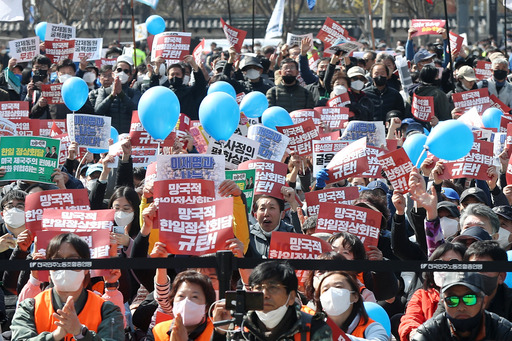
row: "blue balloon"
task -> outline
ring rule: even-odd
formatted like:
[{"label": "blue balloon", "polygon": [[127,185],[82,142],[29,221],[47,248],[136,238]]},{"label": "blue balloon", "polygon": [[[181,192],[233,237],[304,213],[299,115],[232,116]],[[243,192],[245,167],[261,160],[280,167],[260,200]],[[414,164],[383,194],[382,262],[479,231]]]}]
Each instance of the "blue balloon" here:
[{"label": "blue balloon", "polygon": [[62,86],[61,91],[62,97],[67,107],[73,112],[79,110],[86,102],[88,98],[89,89],[87,84],[82,78],[76,77],[72,77],[65,81]]},{"label": "blue balloon", "polygon": [[250,118],[256,118],[261,117],[263,113],[268,107],[268,101],[266,97],[262,92],[257,91],[253,91],[248,94],[244,96],[240,104],[240,111],[244,113],[244,115]]},{"label": "blue balloon", "polygon": [[390,319],[385,309],[378,304],[374,302],[363,302],[364,306],[367,313],[370,318],[379,323],[383,326],[389,336],[391,336],[391,326]]},{"label": "blue balloon", "polygon": [[111,127],[110,137],[113,141],[113,143],[117,143],[119,140],[119,134],[116,128],[112,126]]},{"label": "blue balloon", "polygon": [[[510,289],[512,286],[512,272],[508,272],[505,280],[504,282]],[[508,250],[510,251],[507,251],[508,261],[512,261],[512,250]]]},{"label": "blue balloon", "polygon": [[146,19],[146,26],[148,33],[153,34],[151,35],[156,35],[165,31],[166,25],[165,21],[161,16],[157,15],[152,15]]},{"label": "blue balloon", "polygon": [[172,90],[166,87],[160,86],[155,86],[146,91],[140,98],[138,106],[138,113],[140,121],[145,129],[154,139],[164,141],[175,127],[179,118],[180,110],[180,104],[178,98]]},{"label": "blue balloon", "polygon": [[492,107],[493,108],[490,108],[486,109],[482,115],[482,121],[484,125],[484,127],[489,128],[495,128],[499,130],[500,129],[501,117],[503,113],[500,109]]},{"label": "blue balloon", "polygon": [[442,121],[432,129],[425,143],[428,147],[430,152],[438,158],[451,161],[456,160],[465,156],[469,153],[472,148],[474,140],[474,136],[469,126],[459,121],[451,119],[451,120]]},{"label": "blue balloon", "polygon": [[109,149],[103,149],[91,148],[87,148],[87,150],[91,153],[95,154],[108,153],[109,151]]},{"label": "blue balloon", "polygon": [[45,40],[46,30],[47,26],[47,22],[39,22],[35,27],[35,32],[38,37],[39,37],[41,42],[44,42]]},{"label": "blue balloon", "polygon": [[283,108],[278,106],[274,106],[265,110],[262,115],[262,121],[263,125],[267,127],[272,129],[277,130],[276,127],[281,126],[288,126],[294,124],[288,112]]},{"label": "blue balloon", "polygon": [[236,92],[232,85],[227,82],[223,81],[217,81],[210,85],[207,92],[208,95],[215,92],[223,92],[228,94],[236,100]]},{"label": "blue balloon", "polygon": [[227,141],[233,134],[237,128],[240,120],[240,113],[238,105],[235,99],[225,92],[214,92],[206,96],[201,103],[199,109],[199,119],[205,131],[213,137],[217,141]]},{"label": "blue balloon", "polygon": [[418,160],[424,148],[425,143],[427,139],[427,136],[422,134],[415,134],[406,138],[403,144],[403,148],[414,166],[419,165],[420,166],[427,157],[427,153],[425,151],[418,165],[418,161]]}]

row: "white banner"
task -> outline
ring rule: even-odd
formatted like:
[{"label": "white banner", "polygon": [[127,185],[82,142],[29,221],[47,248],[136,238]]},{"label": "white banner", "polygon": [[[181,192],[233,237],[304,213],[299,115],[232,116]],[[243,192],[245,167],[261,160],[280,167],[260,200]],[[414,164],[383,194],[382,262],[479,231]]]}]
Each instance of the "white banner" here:
[{"label": "white banner", "polygon": [[93,60],[97,60],[101,59],[101,55],[103,42],[103,38],[75,38],[75,49],[73,57],[73,62],[79,62],[85,57],[88,61]]},{"label": "white banner", "polygon": [[284,12],[285,0],[277,0],[275,7],[268,24],[266,31],[265,40],[275,38],[281,38],[283,31],[283,26]]}]

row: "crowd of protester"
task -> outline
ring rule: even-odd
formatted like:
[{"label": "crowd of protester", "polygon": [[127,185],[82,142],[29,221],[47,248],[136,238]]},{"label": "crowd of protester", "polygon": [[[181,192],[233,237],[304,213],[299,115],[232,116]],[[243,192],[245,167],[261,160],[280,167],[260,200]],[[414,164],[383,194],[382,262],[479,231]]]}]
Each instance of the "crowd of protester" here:
[{"label": "crowd of protester", "polygon": [[[125,55],[116,41],[109,46],[105,58],[116,58],[115,64],[97,68],[93,62],[64,60],[54,65],[43,51],[29,63],[20,63],[3,53],[2,65],[20,78],[22,86],[17,92],[0,73],[0,101],[28,101],[31,119],[63,119],[69,111],[65,105],[50,104],[41,94],[41,84],[62,83],[71,77],[82,77],[90,88],[88,100],[78,112],[112,117],[112,127],[127,134],[141,95],[153,86],[169,87],[178,97],[182,113],[197,121],[199,106],[211,84],[221,80],[230,83],[237,93],[264,92],[270,106],[281,106],[289,112],[326,105],[328,100],[344,92],[349,93],[351,120],[385,122],[388,137],[401,146],[407,138],[463,113],[453,105],[452,94],[484,87],[508,106],[512,106],[512,91],[507,54],[490,39],[471,48],[464,46],[456,56],[447,54],[447,32],[441,28],[437,42],[418,47],[410,28],[408,40],[391,49],[380,45],[376,52],[366,44],[361,58],[338,54],[322,57],[322,44],[305,37],[299,45],[255,46],[253,52],[245,45],[242,54],[213,45],[199,66],[191,55],[179,63],[167,65],[163,58],[150,59],[138,45],[135,68],[133,56]],[[506,261],[512,238],[512,185],[507,184],[505,174],[510,156],[506,150],[498,156],[502,167],[491,166],[486,180],[457,179],[443,180],[444,164],[429,157],[409,174],[410,193],[395,192],[387,180],[355,177],[326,185],[326,174],[313,174],[311,157],[287,156],[283,161],[288,164],[287,186],[282,188],[284,200],[269,196],[259,196],[247,216],[245,197],[232,180],[225,180],[219,187],[220,197],[234,197],[236,229],[225,247],[237,257],[267,258],[273,231],[321,236],[333,247],[319,258],[341,260]],[[248,270],[234,272],[231,287],[264,292],[264,309],[249,312],[241,333],[251,340],[285,340],[292,339],[331,340],[337,332],[353,340],[512,340],[512,290],[505,284],[506,272],[488,273],[311,271],[301,286],[293,269],[286,263],[268,261]],[[219,286],[215,269],[155,269],[111,270],[103,277],[92,277],[87,270],[51,270],[50,281],[40,281],[36,271],[3,271],[0,311],[4,339],[18,340],[100,340],[189,340],[226,339],[226,326],[213,326],[213,322],[232,318],[224,302],[218,302]],[[111,154],[89,155],[79,161],[77,143],[70,143],[66,163],[53,174],[54,185],[19,181],[2,184],[0,259],[89,259],[88,247],[74,234],[63,234],[53,239],[45,256],[33,248],[34,236],[25,227],[25,199],[28,194],[55,189],[88,189],[91,209],[115,209],[116,224],[126,228],[111,234],[111,257],[171,257],[153,229],[158,206],[153,202],[153,182],[145,180],[145,168],[133,168],[130,139],[122,141],[122,152],[116,172],[110,172]],[[357,185],[360,195],[352,205],[373,209],[382,215],[378,246],[366,249],[359,238],[347,232],[328,235],[316,232],[316,216],[304,217],[306,210],[297,203],[296,196],[310,191]],[[415,120],[411,113],[411,94],[434,97],[434,116],[428,123]],[[364,302],[375,302],[384,308],[391,321],[391,335],[366,313]],[[413,84],[405,94],[395,66],[395,56],[404,56],[409,62]],[[198,153],[188,134],[177,140],[172,149],[173,154]],[[492,62],[492,77],[478,82],[473,69],[479,60]],[[315,70],[310,69],[308,58],[314,49],[321,55]]]}]

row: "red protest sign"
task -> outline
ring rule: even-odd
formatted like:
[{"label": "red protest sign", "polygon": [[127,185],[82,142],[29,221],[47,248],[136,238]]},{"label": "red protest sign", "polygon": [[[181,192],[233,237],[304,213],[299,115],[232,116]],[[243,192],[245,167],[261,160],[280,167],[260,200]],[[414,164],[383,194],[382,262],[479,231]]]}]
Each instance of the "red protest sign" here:
[{"label": "red protest sign", "polygon": [[378,159],[378,155],[379,156],[384,154],[384,150],[380,148],[369,146],[367,146],[365,150],[366,155],[368,160],[368,170],[360,174],[355,174],[352,176],[358,176],[376,178],[381,178],[382,168]]},{"label": "red protest sign", "polygon": [[455,161],[443,161],[444,169],[441,179],[471,178],[485,180],[489,180],[487,173],[488,168],[493,164],[493,143],[481,140],[474,140],[473,147],[469,153],[464,157]]},{"label": "red protest sign", "polygon": [[73,55],[75,50],[75,40],[67,40],[51,41],[47,40],[44,42],[45,48],[45,54],[53,63],[57,64],[61,61],[67,59],[73,59]]},{"label": "red protest sign", "polygon": [[398,146],[398,141],[395,139],[386,139],[386,147],[388,151],[392,151],[397,150]]},{"label": "red protest sign", "polygon": [[187,32],[163,32],[155,36],[152,47],[151,56],[151,60],[155,60],[159,57],[163,58],[171,64],[180,62],[185,56],[189,54],[190,49],[191,33]]},{"label": "red protest sign", "polygon": [[245,38],[247,34],[247,32],[243,30],[239,29],[237,29],[225,23],[225,21],[221,18],[220,18],[223,31],[231,47],[234,47],[237,52],[240,52]]},{"label": "red protest sign", "polygon": [[325,133],[320,133],[319,136],[320,140],[325,141],[327,140],[330,141],[338,140],[340,136],[340,131],[338,130],[336,131]]},{"label": "red protest sign", "polygon": [[482,60],[478,61],[477,62],[476,68],[474,68],[476,78],[480,80],[487,79],[491,77],[493,73],[492,67],[492,63],[487,61]]},{"label": "red protest sign", "polygon": [[87,211],[79,210],[51,209],[43,209],[42,230],[56,230],[68,232],[73,232],[82,231],[86,232],[104,229],[111,231],[114,225],[114,217],[115,211],[114,209],[92,210]]},{"label": "red protest sign", "polygon": [[277,231],[273,232],[269,248],[269,259],[316,259],[321,254],[332,250],[331,245],[325,241],[317,237],[289,232],[282,232]]},{"label": "red protest sign", "polygon": [[159,209],[159,218],[157,224],[159,228],[159,238],[161,242],[165,243],[168,252],[174,254],[194,255],[198,256],[214,252],[225,249],[227,240],[233,238],[233,198],[227,198],[215,201],[199,204],[172,205],[167,203],[163,204],[161,202]]},{"label": "red protest sign", "polygon": [[320,117],[321,122],[325,123],[328,128],[333,129],[341,129],[344,127],[344,123],[348,121],[349,117],[349,108],[345,107],[331,107],[328,106],[324,107],[315,107],[314,109]]},{"label": "red protest sign", "polygon": [[451,54],[457,56],[460,51],[461,50],[464,39],[465,38],[457,34],[452,31],[450,31],[450,40]]},{"label": "red protest sign", "polygon": [[[510,154],[512,150],[512,123],[508,123],[510,124],[507,124],[506,139],[505,144],[506,148],[510,156]],[[503,119],[503,116],[502,117]]]},{"label": "red protest sign", "polygon": [[[89,247],[92,260],[93,259],[109,258],[110,242],[110,231],[106,230],[98,230],[93,232],[75,232],[75,234],[85,241]],[[62,231],[55,230],[53,231],[38,231],[36,235],[37,238],[35,244],[36,252],[46,255],[49,242],[56,236],[65,233]],[[49,281],[49,270],[38,270],[38,279],[45,282]],[[106,270],[91,270],[91,277],[102,276]],[[76,263],[84,261],[79,259],[75,259],[68,261],[72,267]]]},{"label": "red protest sign", "polygon": [[403,194],[409,192],[409,186],[408,182],[409,178],[409,173],[412,171],[413,165],[404,149],[401,148],[386,154],[378,157],[379,160],[383,169],[386,174],[387,178],[390,182],[395,190],[400,192]]},{"label": "red protest sign", "polygon": [[444,28],[447,21],[443,20],[420,19],[412,19],[411,22],[411,28],[414,28],[418,31],[412,36],[429,35],[434,34],[438,34],[437,32],[440,28]]},{"label": "red protest sign", "polygon": [[308,64],[310,69],[315,72],[317,71],[318,65],[320,58],[318,52],[319,51],[313,50],[308,54]]},{"label": "red protest sign", "polygon": [[356,235],[363,243],[367,251],[369,245],[377,246],[382,216],[380,212],[368,208],[341,204],[327,203],[321,203],[318,216],[318,221],[316,229],[317,232],[325,232],[330,233],[347,232]]},{"label": "red protest sign", "polygon": [[506,171],[506,178],[507,184],[512,184],[512,158],[509,158],[509,160]]},{"label": "red protest sign", "polygon": [[308,120],[301,123],[296,124],[288,126],[276,127],[278,131],[289,137],[290,141],[287,147],[292,151],[302,156],[311,155],[312,151],[312,141],[319,139],[319,134],[314,123],[312,119],[308,119]]},{"label": "red protest sign", "polygon": [[38,132],[34,131],[35,136],[36,135],[45,136],[51,136],[53,130],[54,131],[55,131],[54,126],[55,126],[63,132],[66,133],[67,131],[66,123],[66,119],[56,119],[52,120],[48,119],[49,120],[44,120],[40,119],[39,122],[39,130]]},{"label": "red protest sign", "polygon": [[466,111],[473,107],[477,108],[477,112],[481,114],[485,109],[489,108],[491,104],[489,96],[488,88],[483,88],[457,93],[453,93],[452,96],[453,101],[456,108],[461,108]]},{"label": "red protest sign", "polygon": [[305,199],[307,204],[307,208],[308,216],[318,215],[320,204],[326,202],[342,204],[351,204],[351,202],[359,197],[358,187],[350,186],[351,187],[333,188],[316,191],[308,192],[305,193]]},{"label": "red protest sign", "polygon": [[270,160],[257,159],[255,160],[246,161],[240,164],[238,168],[239,170],[254,169],[256,170],[254,190],[254,196],[265,194],[276,198],[283,199],[283,196],[281,192],[281,188],[286,185],[287,164]]},{"label": "red protest sign", "polygon": [[48,104],[64,104],[64,102],[61,93],[62,84],[42,84],[41,87],[41,97],[47,98]]},{"label": "red protest sign", "polygon": [[317,35],[317,38],[324,42],[326,45],[330,46],[334,44],[339,38],[343,37],[347,38],[349,35],[348,31],[342,26],[338,23],[329,17],[327,17],[325,21]]},{"label": "red protest sign", "polygon": [[344,93],[332,98],[327,102],[327,106],[330,107],[345,107],[351,104],[351,101],[348,92],[344,92]]},{"label": "red protest sign", "polygon": [[0,117],[7,119],[14,120],[12,119],[29,118],[29,103],[26,101],[7,101],[3,102],[0,102]]},{"label": "red protest sign", "polygon": [[[11,119],[10,121],[15,124],[16,128],[16,135],[19,136],[39,136],[40,125],[39,120],[32,119],[28,118],[23,118],[19,119]],[[62,149],[62,143],[61,141],[61,151]],[[67,154],[67,149],[66,152]]]},{"label": "red protest sign", "polygon": [[154,182],[154,201],[157,206],[159,203],[180,204],[190,204],[210,202],[215,200],[215,185],[213,181],[200,179],[181,179],[179,180],[163,180]]},{"label": "red protest sign", "polygon": [[25,200],[25,216],[26,228],[30,230],[32,233],[41,230],[41,222],[43,218],[43,210],[50,209],[62,209],[85,210],[90,210],[90,205],[87,189],[65,189],[63,190],[50,190],[28,194]]},{"label": "red protest sign", "polygon": [[201,42],[194,48],[192,55],[193,56],[195,61],[198,65],[202,65],[203,61],[203,55],[205,48],[205,39],[203,38]]},{"label": "red protest sign", "polygon": [[504,113],[510,113],[510,112],[512,109],[503,103],[498,97],[493,94],[491,94],[489,95],[491,106],[499,109]]},{"label": "red protest sign", "polygon": [[194,144],[196,148],[197,151],[201,154],[207,153],[206,152],[208,148],[208,138],[202,127],[203,126],[194,126],[189,129],[190,133],[194,139]]},{"label": "red protest sign", "polygon": [[108,58],[102,58],[102,59],[94,61],[97,68],[100,69],[101,69],[102,66],[106,65],[110,65],[114,66],[117,62],[117,58],[112,58],[106,59]]},{"label": "red protest sign", "polygon": [[351,143],[346,147],[339,151],[332,159],[327,166],[328,169],[329,179],[328,183],[336,182],[349,177],[355,174],[360,174],[369,170],[368,158],[366,154],[366,138],[363,138]]},{"label": "red protest sign", "polygon": [[320,116],[316,110],[308,109],[300,109],[302,110],[297,110],[290,112],[290,117],[291,117],[294,124],[302,123],[303,122],[308,120],[309,119],[313,120],[313,121],[315,125],[319,125],[321,123],[320,120]]},{"label": "red protest sign", "polygon": [[498,132],[503,133],[507,133],[507,128],[510,123],[512,123],[512,115],[502,115],[501,118],[500,124],[500,128]]},{"label": "red protest sign", "polygon": [[411,107],[411,111],[413,116],[417,119],[421,121],[428,122],[435,116],[434,111],[434,100],[433,96],[417,96],[414,92]]}]

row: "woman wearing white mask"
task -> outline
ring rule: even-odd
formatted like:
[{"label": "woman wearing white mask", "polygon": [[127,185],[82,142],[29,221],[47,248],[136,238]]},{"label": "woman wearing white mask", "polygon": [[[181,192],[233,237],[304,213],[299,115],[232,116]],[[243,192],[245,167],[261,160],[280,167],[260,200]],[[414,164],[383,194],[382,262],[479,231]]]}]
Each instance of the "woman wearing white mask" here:
[{"label": "woman wearing white mask", "polygon": [[[40,339],[69,340],[73,339],[120,340],[124,339],[123,317],[118,307],[112,303],[105,300],[94,293],[85,289],[90,279],[88,270],[50,270],[50,276],[54,287],[44,291],[33,298],[27,299],[21,302],[14,316],[11,326],[13,340]],[[69,233],[56,236],[50,242],[47,249],[47,259],[66,259],[71,260],[90,259],[90,251],[87,243],[75,234]]]},{"label": "woman wearing white mask", "polygon": [[208,310],[215,300],[215,292],[209,277],[192,270],[188,270],[178,274],[172,284],[171,294],[172,308],[174,319],[158,323],[149,333],[148,339],[157,341],[180,340],[210,340],[213,333],[214,327],[212,321],[207,315]]},{"label": "woman wearing white mask", "polygon": [[325,274],[322,278],[319,284],[319,288],[315,294],[316,305],[319,311],[323,311],[327,316],[327,324],[333,329],[333,337],[341,332],[336,333],[337,328],[341,329],[351,340],[377,340],[386,341],[390,340],[384,327],[379,323],[369,318],[364,307],[362,298],[359,293],[357,283],[351,275],[342,271],[333,271]]},{"label": "woman wearing white mask", "polygon": [[[439,290],[442,286],[443,279],[446,273],[442,272],[425,272],[424,275],[423,287],[415,291],[407,306],[406,313],[402,316],[398,330],[400,336],[400,340],[405,341],[410,339],[414,334],[417,328],[423,323],[432,317],[438,306],[440,294]],[[428,260],[431,261],[451,261],[455,260],[462,261],[466,249],[463,244],[446,242],[437,247]]]},{"label": "woman wearing white mask", "polygon": [[350,120],[358,120],[369,121],[374,120],[372,114],[374,107],[371,101],[362,89],[364,86],[366,79],[362,68],[357,66],[350,69],[347,74],[341,71],[337,73],[335,73],[332,79],[331,86],[332,90],[330,95],[331,99],[338,96],[348,93],[350,101],[348,105],[351,115]]}]

